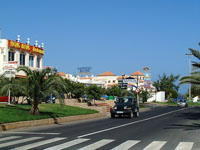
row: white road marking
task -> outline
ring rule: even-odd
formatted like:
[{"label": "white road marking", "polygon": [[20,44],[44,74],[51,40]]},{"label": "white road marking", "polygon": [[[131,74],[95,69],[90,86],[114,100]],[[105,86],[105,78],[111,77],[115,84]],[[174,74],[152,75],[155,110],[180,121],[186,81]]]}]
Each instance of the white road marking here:
[{"label": "white road marking", "polygon": [[193,146],[194,143],[192,142],[180,142],[176,148],[175,150],[191,150]]},{"label": "white road marking", "polygon": [[90,133],[84,135],[78,136],[78,138],[82,138],[88,136],[100,133],[107,131],[108,131],[119,128],[134,124],[150,120],[164,116],[175,112],[181,111],[187,109],[191,108],[189,107],[187,108],[185,108],[169,112],[163,114],[148,118],[141,120],[136,121],[129,123],[117,126],[102,130]]},{"label": "white road marking", "polygon": [[54,138],[46,140],[31,144],[26,145],[12,149],[13,150],[26,150],[40,146],[54,142],[59,141],[67,138]]},{"label": "white road marking", "polygon": [[20,136],[12,136],[8,137],[0,138],[0,142],[8,140],[17,139],[15,138],[20,138]]},{"label": "white road marking", "polygon": [[113,150],[128,150],[129,149],[133,146],[140,142],[140,141],[133,140],[129,140],[127,141],[112,149]]},{"label": "white road marking", "polygon": [[50,147],[44,150],[60,150],[76,145],[87,141],[90,139],[77,139],[72,141],[71,141],[58,145],[51,147]]},{"label": "white road marking", "polygon": [[165,145],[167,141],[153,141],[153,142],[143,149],[144,150],[160,150],[162,147],[163,146]]},{"label": "white road marking", "polygon": [[32,137],[30,138],[23,139],[19,140],[16,140],[2,144],[0,144],[0,148],[7,147],[8,146],[12,146],[13,145],[22,143],[35,140],[43,138],[41,137]]},{"label": "white road marking", "polygon": [[101,147],[114,141],[115,140],[106,139],[102,139],[104,140],[101,140],[97,142],[84,147],[78,150],[95,150]]},{"label": "white road marking", "polygon": [[15,132],[7,131],[4,133],[17,134],[30,134],[43,135],[58,135],[62,133],[46,133],[32,132]]}]

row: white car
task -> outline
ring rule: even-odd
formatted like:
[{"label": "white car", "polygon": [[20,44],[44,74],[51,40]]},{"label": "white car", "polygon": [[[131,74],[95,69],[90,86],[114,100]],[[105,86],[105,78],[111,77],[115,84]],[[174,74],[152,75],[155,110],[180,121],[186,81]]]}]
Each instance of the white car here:
[{"label": "white car", "polygon": [[180,107],[188,107],[188,104],[186,100],[178,100],[177,102],[177,106]]}]

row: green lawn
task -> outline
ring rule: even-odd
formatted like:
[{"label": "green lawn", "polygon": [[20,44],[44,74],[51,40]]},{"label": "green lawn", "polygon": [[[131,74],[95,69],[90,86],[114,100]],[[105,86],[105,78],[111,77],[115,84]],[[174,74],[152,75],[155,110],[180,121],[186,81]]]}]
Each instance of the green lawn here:
[{"label": "green lawn", "polygon": [[4,104],[0,104],[0,124],[5,123],[15,122],[20,121],[37,120],[42,119],[60,117],[78,115],[90,114],[97,113],[97,111],[95,110],[85,109],[77,107],[67,106],[66,105],[62,106],[58,104],[40,104],[39,107],[40,115],[38,116],[34,116],[29,114],[29,111],[31,107],[30,105],[20,105],[20,104],[12,106],[8,106]]}]

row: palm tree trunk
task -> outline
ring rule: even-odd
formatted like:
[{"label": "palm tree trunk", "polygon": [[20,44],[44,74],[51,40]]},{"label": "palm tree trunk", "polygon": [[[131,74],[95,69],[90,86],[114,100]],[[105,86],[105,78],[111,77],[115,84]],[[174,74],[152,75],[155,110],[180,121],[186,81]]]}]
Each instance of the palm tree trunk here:
[{"label": "palm tree trunk", "polygon": [[35,115],[40,115],[38,105],[37,100],[34,100],[32,106],[31,110],[29,112],[30,114]]}]

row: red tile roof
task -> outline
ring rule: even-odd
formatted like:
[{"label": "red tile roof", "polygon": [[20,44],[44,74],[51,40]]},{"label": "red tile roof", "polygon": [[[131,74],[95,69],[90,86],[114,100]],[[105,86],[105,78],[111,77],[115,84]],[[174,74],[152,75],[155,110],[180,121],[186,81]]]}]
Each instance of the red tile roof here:
[{"label": "red tile roof", "polygon": [[117,76],[111,72],[107,71],[109,72],[104,72],[104,73],[97,75],[100,76]]},{"label": "red tile roof", "polygon": [[64,76],[67,75],[63,72],[59,72],[58,75],[60,76]]},{"label": "red tile roof", "polygon": [[137,75],[141,76],[145,76],[144,75],[142,72],[138,71],[135,72],[130,75],[134,76]]}]

